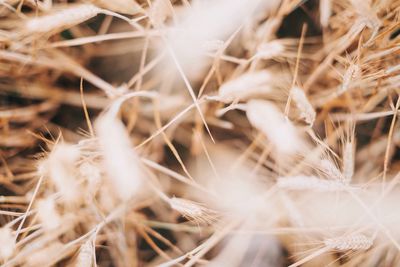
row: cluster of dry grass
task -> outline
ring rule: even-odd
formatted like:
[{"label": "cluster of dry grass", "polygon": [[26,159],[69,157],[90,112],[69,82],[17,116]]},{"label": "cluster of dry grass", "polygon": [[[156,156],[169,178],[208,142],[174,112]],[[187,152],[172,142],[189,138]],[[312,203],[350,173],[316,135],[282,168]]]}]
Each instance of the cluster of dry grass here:
[{"label": "cluster of dry grass", "polygon": [[400,127],[398,121],[400,74],[400,0],[322,0],[318,1],[286,0],[112,0],[0,0],[0,260],[3,266],[203,266],[396,266],[400,263],[399,160]]}]

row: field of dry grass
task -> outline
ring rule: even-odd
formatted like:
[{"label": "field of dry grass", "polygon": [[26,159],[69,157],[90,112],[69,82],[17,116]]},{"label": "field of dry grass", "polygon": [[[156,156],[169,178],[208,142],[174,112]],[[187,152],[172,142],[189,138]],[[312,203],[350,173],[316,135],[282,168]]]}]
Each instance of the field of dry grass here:
[{"label": "field of dry grass", "polygon": [[400,0],[32,0],[0,0],[0,260],[1,266],[80,266],[162,266],[260,267],[301,266],[400,266],[400,127],[397,116],[400,108]]}]

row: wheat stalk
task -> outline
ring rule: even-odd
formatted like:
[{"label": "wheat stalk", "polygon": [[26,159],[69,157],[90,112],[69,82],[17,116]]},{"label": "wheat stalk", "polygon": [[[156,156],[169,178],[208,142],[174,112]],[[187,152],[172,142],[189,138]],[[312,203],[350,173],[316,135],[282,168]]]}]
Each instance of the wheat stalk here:
[{"label": "wheat stalk", "polygon": [[80,4],[74,6],[68,7],[52,14],[34,18],[27,20],[24,25],[24,31],[31,34],[34,33],[45,33],[57,30],[68,28],[81,23],[90,19],[100,14],[104,14],[114,16],[122,19],[133,25],[141,30],[141,27],[132,21],[116,13],[103,9],[91,4]]}]

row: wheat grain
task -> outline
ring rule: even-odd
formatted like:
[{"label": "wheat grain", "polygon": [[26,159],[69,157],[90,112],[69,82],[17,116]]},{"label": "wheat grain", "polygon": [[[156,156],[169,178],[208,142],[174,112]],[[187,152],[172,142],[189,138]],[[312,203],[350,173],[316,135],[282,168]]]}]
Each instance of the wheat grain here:
[{"label": "wheat grain", "polygon": [[208,224],[212,223],[215,219],[213,216],[213,212],[205,207],[199,203],[192,201],[186,199],[173,197],[169,199],[169,203],[172,209],[176,210],[180,213],[186,218],[197,223],[204,223]]},{"label": "wheat grain", "polygon": [[330,179],[338,181],[342,181],[343,180],[343,176],[342,173],[336,165],[337,164],[333,163],[330,159],[322,159],[319,164],[320,170]]},{"label": "wheat grain", "polygon": [[74,6],[69,7],[53,14],[47,15],[40,17],[29,19],[25,24],[25,28],[27,32],[34,33],[44,33],[49,32],[55,29],[70,27],[81,23],[95,16],[100,13],[101,9],[93,5],[89,4],[82,4]]},{"label": "wheat grain", "polygon": [[131,142],[123,124],[120,120],[117,119],[113,113],[110,111],[98,118],[95,124],[95,128],[101,145],[107,173],[108,181],[112,186],[119,198],[126,200],[134,196],[138,192],[143,174],[142,173],[140,165],[140,159],[131,145]]},{"label": "wheat grain", "polygon": [[252,126],[259,130],[266,135],[279,152],[290,154],[292,154],[299,150],[302,145],[302,141],[298,134],[297,130],[293,124],[287,119],[285,117],[279,109],[274,106],[271,102],[260,100],[252,100],[247,103],[247,109],[246,114],[248,119]]},{"label": "wheat grain", "polygon": [[257,72],[246,73],[225,83],[219,88],[218,95],[219,100],[228,103],[236,101],[245,100],[255,96],[270,93],[272,90],[270,83],[272,82],[273,76],[270,72],[266,71],[259,71]]},{"label": "wheat grain", "polygon": [[314,122],[316,117],[316,113],[313,107],[309,101],[303,90],[298,87],[293,87],[290,92],[291,96],[295,103],[297,107],[300,111],[300,115],[305,121],[307,123],[311,126],[312,126]]},{"label": "wheat grain", "polygon": [[80,156],[80,152],[77,147],[69,144],[63,143],[57,143],[53,148],[46,159],[39,164],[39,172],[46,177],[49,176],[57,191],[61,193],[65,202],[68,203],[75,203],[79,201],[79,192],[77,186],[75,172],[75,166]]},{"label": "wheat grain", "polygon": [[345,92],[349,89],[352,82],[360,77],[360,72],[361,72],[360,68],[357,64],[351,63],[348,68],[347,68],[343,77],[343,80],[338,92],[339,95]]},{"label": "wheat grain", "polygon": [[362,234],[351,234],[353,235],[349,235],[337,238],[333,238],[324,240],[324,242],[325,246],[333,250],[343,251],[352,250],[367,250],[372,247],[373,243],[372,239]]},{"label": "wheat grain", "polygon": [[96,193],[100,188],[102,184],[102,177],[100,167],[90,162],[86,161],[79,166],[79,172],[82,178],[83,177],[87,182],[87,186],[89,195],[94,196]]}]

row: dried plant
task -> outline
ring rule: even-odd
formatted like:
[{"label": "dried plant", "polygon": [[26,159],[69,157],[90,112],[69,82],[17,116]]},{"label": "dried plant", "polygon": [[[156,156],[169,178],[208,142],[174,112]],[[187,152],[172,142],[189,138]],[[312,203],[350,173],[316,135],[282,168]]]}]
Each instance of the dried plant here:
[{"label": "dried plant", "polygon": [[400,0],[329,0],[313,1],[291,0],[114,0],[67,1],[61,0],[1,0],[0,5],[0,265],[5,266],[186,266],[398,266],[400,261],[399,169],[400,45]]}]

